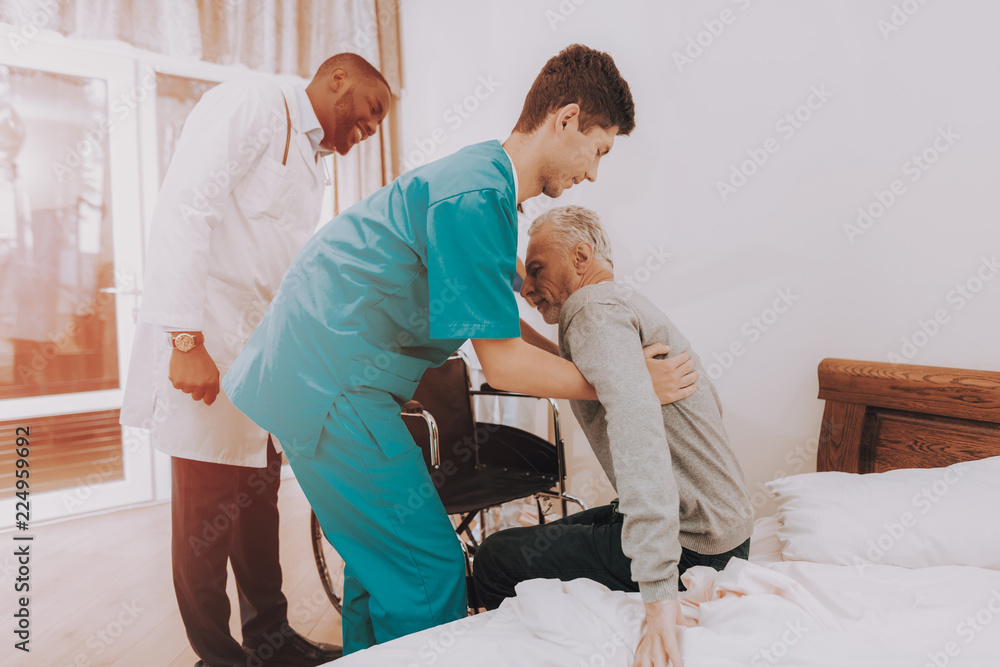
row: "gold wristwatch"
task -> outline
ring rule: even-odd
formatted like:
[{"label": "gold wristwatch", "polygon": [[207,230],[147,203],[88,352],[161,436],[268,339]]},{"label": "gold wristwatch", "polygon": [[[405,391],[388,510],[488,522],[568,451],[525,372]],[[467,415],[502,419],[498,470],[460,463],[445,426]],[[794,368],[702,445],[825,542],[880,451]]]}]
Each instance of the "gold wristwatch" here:
[{"label": "gold wristwatch", "polygon": [[187,352],[204,343],[204,335],[201,333],[168,333],[172,347],[182,352]]}]

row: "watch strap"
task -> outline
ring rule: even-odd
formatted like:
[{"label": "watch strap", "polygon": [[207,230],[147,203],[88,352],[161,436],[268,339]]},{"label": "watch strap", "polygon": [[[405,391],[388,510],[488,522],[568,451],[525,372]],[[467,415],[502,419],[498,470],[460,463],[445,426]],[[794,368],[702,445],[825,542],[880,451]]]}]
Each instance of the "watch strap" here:
[{"label": "watch strap", "polygon": [[[186,352],[204,343],[204,336],[202,333],[172,332],[168,332],[168,337],[171,347]],[[192,340],[192,344],[184,350],[184,346],[178,345],[178,338],[182,337],[190,337]]]}]

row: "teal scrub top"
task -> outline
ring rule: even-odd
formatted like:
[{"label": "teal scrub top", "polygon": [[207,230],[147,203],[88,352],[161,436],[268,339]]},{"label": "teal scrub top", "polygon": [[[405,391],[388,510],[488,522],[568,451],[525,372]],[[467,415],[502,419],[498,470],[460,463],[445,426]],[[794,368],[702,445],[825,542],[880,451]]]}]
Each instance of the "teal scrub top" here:
[{"label": "teal scrub top", "polygon": [[516,195],[512,164],[498,140],[477,144],[405,174],[328,222],[303,248],[292,263],[266,313],[221,384],[232,402],[260,427],[275,435],[289,455],[312,455],[333,401],[345,393],[371,430],[378,430],[377,423],[395,418],[401,404],[411,399],[420,377],[428,367],[442,364],[467,338],[512,338],[520,336],[518,310],[511,286],[515,276],[517,232]]}]

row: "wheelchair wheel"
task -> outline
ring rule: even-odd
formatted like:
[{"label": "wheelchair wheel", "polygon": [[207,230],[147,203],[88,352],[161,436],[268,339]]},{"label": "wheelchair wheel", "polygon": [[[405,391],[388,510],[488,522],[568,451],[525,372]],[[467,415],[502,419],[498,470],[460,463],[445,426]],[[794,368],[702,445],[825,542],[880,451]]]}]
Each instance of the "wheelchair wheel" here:
[{"label": "wheelchair wheel", "polygon": [[338,612],[342,614],[341,601],[343,596],[344,578],[344,562],[327,540],[324,535],[315,513],[311,511],[310,520],[311,539],[314,558],[321,583],[328,598]]}]

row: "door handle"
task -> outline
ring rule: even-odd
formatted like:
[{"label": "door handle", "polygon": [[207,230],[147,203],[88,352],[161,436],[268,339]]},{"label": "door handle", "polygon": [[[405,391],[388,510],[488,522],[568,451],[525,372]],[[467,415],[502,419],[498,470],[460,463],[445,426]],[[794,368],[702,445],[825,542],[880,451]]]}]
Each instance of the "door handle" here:
[{"label": "door handle", "polygon": [[119,287],[118,275],[114,286],[110,287],[98,288],[100,293],[117,295],[122,296],[135,296],[132,312],[133,322],[137,322],[138,318],[139,304],[139,298],[144,292],[136,286],[135,273],[130,271],[123,271],[120,276],[123,287]]}]

